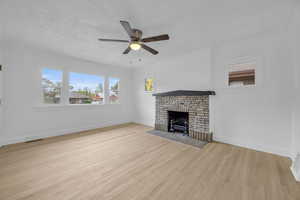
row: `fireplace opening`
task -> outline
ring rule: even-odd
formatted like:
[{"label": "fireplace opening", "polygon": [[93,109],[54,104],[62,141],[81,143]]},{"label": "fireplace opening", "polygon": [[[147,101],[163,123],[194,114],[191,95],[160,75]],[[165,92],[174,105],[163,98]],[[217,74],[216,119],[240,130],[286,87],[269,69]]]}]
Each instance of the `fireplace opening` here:
[{"label": "fireplace opening", "polygon": [[188,112],[182,112],[172,111],[168,111],[168,131],[171,132],[180,132],[187,135],[189,134],[189,122],[188,120],[189,116]]}]

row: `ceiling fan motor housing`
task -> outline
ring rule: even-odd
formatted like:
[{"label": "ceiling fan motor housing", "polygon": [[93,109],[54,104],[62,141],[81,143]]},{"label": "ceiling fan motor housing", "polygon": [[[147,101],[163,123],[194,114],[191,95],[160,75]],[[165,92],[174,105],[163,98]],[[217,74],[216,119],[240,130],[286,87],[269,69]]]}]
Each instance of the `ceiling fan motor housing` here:
[{"label": "ceiling fan motor housing", "polygon": [[137,29],[132,29],[132,34],[133,36],[131,38],[132,41],[138,41],[142,38],[142,34],[143,34],[141,30]]}]

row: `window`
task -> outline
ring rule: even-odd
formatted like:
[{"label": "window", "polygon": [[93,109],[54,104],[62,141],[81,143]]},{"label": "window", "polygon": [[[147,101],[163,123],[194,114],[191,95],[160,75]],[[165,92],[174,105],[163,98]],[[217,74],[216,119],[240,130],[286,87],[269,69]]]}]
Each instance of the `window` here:
[{"label": "window", "polygon": [[240,86],[255,85],[255,72],[256,64],[254,63],[245,63],[241,64],[236,64],[231,66],[231,69],[228,74],[228,85],[231,87]]},{"label": "window", "polygon": [[[62,70],[58,70],[45,68],[42,71],[42,78],[43,100],[43,104],[60,104],[64,105],[71,104],[97,104],[95,105],[104,104],[106,99],[109,104],[118,104],[120,100],[120,79],[116,78],[110,78],[106,80],[105,78],[97,75],[80,73],[72,72],[69,73]],[[107,99],[105,96],[107,93]]]},{"label": "window", "polygon": [[145,91],[148,92],[153,92],[153,88],[154,90],[153,85],[153,78],[146,78],[145,81]]},{"label": "window", "polygon": [[69,98],[69,103],[72,104],[103,104],[104,102],[104,80],[102,77],[94,75],[84,74],[71,72],[69,78],[69,85],[70,89]]},{"label": "window", "polygon": [[44,68],[42,71],[42,80],[43,98],[43,102],[47,104],[59,104],[61,101],[62,81],[63,73],[61,70],[57,70]]},{"label": "window", "polygon": [[109,78],[109,102],[113,104],[115,103],[119,103],[119,84],[120,80],[116,78]]}]

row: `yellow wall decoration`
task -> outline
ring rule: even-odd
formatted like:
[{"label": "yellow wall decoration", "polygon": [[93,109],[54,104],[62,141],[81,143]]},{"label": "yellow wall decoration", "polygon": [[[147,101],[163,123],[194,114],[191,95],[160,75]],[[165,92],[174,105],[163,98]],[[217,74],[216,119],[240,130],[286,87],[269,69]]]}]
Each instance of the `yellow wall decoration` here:
[{"label": "yellow wall decoration", "polygon": [[153,92],[154,89],[153,84],[153,78],[146,78],[145,81],[145,91],[148,92]]}]

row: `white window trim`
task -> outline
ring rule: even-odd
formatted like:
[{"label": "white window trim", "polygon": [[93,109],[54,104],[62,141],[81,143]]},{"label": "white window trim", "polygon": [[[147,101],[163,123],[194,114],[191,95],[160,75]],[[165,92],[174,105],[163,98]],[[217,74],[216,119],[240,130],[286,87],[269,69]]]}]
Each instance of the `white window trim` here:
[{"label": "white window trim", "polygon": [[[96,73],[76,72],[75,70],[74,73],[79,73],[92,75],[99,76],[104,79],[104,100],[103,104],[70,104],[69,101],[70,92],[69,88],[70,72],[73,72],[67,69],[49,66],[46,66],[39,69],[39,98],[38,105],[32,107],[36,110],[39,111],[50,111],[59,110],[67,108],[78,109],[93,108],[102,108],[103,106],[112,105],[117,105],[121,104],[121,97],[120,93],[121,83],[121,79],[114,76],[109,76],[101,74]],[[44,98],[43,93],[42,83],[43,69],[48,69],[59,70],[63,72],[62,79],[61,99],[59,104],[48,104],[44,103],[43,98]],[[119,99],[118,103],[110,103],[109,100],[109,91],[110,93],[109,84],[109,79],[111,78],[118,79],[119,81]]]},{"label": "white window trim", "polygon": [[67,70],[63,70],[63,77],[62,92],[61,96],[62,100],[61,99],[62,105],[68,105],[69,103],[69,95],[70,97],[69,88],[69,76],[70,72]]}]

